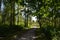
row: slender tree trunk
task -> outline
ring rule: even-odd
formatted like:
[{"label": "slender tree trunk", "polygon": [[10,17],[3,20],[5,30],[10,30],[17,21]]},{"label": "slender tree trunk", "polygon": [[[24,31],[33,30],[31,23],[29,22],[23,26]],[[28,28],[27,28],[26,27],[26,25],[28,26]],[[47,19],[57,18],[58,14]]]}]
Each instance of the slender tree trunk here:
[{"label": "slender tree trunk", "polygon": [[11,16],[10,21],[10,25],[15,25],[15,0],[11,0]]},{"label": "slender tree trunk", "polygon": [[37,17],[38,18],[38,22],[41,29],[41,18],[39,14]]},{"label": "slender tree trunk", "polygon": [[17,24],[20,24],[19,18],[20,20],[19,15],[20,17],[19,9],[20,11],[19,5],[18,3],[18,20]]},{"label": "slender tree trunk", "polygon": [[28,13],[27,15],[27,28],[28,26]]},{"label": "slender tree trunk", "polygon": [[28,16],[29,15],[25,14],[25,27],[28,27]]},{"label": "slender tree trunk", "polygon": [[1,12],[1,0],[0,1],[0,14]]}]

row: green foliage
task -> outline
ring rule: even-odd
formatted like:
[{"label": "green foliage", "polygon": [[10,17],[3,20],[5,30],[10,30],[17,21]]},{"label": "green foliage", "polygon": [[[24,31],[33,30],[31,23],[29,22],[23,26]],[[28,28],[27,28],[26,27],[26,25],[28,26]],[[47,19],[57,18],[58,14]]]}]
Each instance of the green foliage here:
[{"label": "green foliage", "polygon": [[[25,23],[27,25],[27,24],[29,25],[29,28],[31,25],[28,24],[28,17],[29,15],[34,15],[37,16],[38,21],[37,19],[38,22],[40,27],[43,27],[37,30],[38,31],[37,34],[39,36],[39,38],[37,38],[37,40],[40,40],[40,38],[41,38],[41,40],[60,40],[56,38],[59,38],[60,35],[60,32],[59,31],[60,31],[59,27],[60,27],[60,0],[5,0],[3,1],[4,2],[4,5],[5,7],[4,7],[4,12],[1,13],[5,13],[0,15],[0,20],[2,20],[2,22],[0,21],[1,24],[0,24],[0,35],[6,36],[9,35],[13,33],[14,34],[16,31],[21,31],[23,28],[26,28],[24,27],[24,22],[21,21],[21,22],[20,21],[16,22],[16,20],[15,19],[16,17],[15,17],[16,15],[15,15],[15,2],[18,5],[18,8],[17,8],[17,15],[19,17],[18,20],[24,20],[24,19],[22,19],[20,18],[21,15],[20,14],[21,13],[21,9],[23,9],[24,12],[25,12],[25,16],[27,17],[27,20],[24,21],[27,21],[27,23]],[[16,26],[15,22],[17,23],[17,26]],[[6,24],[7,23],[7,25],[3,25],[3,24]],[[26,8],[28,8],[26,12]],[[36,11],[36,12],[32,12],[32,11]],[[26,14],[28,14],[28,16],[26,16]],[[15,25],[13,26],[13,24]],[[20,25],[19,27],[18,25]],[[21,7],[23,7],[21,8]],[[1,25],[2,24],[2,26]],[[9,26],[9,25],[11,25]],[[1,0],[0,0],[1,1]],[[0,3],[1,4],[1,3]],[[40,37],[41,36],[41,37]]]},{"label": "green foliage", "polygon": [[59,40],[60,38],[60,31],[59,33],[60,29],[58,30],[57,28],[48,26],[47,27],[43,27],[39,29],[36,30],[36,34],[38,38],[36,39],[39,40]]}]

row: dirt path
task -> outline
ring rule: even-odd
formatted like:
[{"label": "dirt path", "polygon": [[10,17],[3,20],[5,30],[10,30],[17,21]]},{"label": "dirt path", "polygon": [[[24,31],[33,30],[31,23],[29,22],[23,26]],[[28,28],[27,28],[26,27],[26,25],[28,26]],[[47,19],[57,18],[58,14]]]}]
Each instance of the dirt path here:
[{"label": "dirt path", "polygon": [[16,40],[34,40],[35,38],[35,32],[36,28],[32,28],[34,29],[31,29],[24,33],[23,34],[21,37],[17,37]]}]

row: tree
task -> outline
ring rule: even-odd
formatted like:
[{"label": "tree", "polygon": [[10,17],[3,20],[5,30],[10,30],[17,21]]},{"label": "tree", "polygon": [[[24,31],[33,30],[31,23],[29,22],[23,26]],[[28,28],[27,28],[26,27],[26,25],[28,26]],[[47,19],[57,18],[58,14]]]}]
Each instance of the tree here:
[{"label": "tree", "polygon": [[13,24],[11,25],[15,25],[15,0],[14,0],[9,1],[11,2],[11,19],[10,17],[11,21],[10,19],[10,25]]},{"label": "tree", "polygon": [[0,13],[1,11],[1,0],[0,1]]},{"label": "tree", "polygon": [[[26,4],[29,4],[27,5],[28,7],[33,8],[31,10],[33,9],[33,10],[36,10],[36,12],[33,14],[36,15],[38,19],[38,23],[39,23],[40,27],[43,25],[41,24],[41,19],[46,18],[49,20],[49,24],[53,22],[50,21],[55,20],[54,18],[58,15],[56,14],[59,8],[59,5],[60,3],[59,3],[60,1],[59,0],[56,1],[56,0],[34,0],[32,1],[32,0],[23,0],[21,4],[26,6]],[[51,20],[51,18],[53,19]],[[54,21],[53,24],[54,24]],[[59,14],[58,14],[59,15]],[[54,16],[55,16],[55,17]],[[56,21],[55,21],[56,22]]]}]

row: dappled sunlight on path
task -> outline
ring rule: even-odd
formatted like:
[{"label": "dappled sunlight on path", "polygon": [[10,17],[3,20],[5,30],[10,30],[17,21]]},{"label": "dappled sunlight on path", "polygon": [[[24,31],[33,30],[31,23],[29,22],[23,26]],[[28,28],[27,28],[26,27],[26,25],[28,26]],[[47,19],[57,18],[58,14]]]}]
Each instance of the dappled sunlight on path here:
[{"label": "dappled sunlight on path", "polygon": [[35,26],[30,27],[33,28],[41,28],[39,27],[38,27],[34,25]]}]

